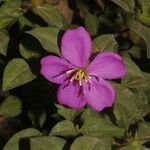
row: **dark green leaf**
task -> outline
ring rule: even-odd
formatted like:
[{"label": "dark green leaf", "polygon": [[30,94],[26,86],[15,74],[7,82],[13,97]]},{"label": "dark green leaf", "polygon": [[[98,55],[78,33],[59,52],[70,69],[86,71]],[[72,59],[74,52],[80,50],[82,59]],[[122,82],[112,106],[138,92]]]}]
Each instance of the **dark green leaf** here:
[{"label": "dark green leaf", "polygon": [[134,10],[135,4],[134,0],[111,0],[123,9],[128,12],[133,12]]},{"label": "dark green leaf", "polygon": [[129,25],[129,27],[130,29],[141,37],[142,37],[145,42],[147,46],[147,57],[150,58],[150,41],[149,43],[150,39],[150,29],[139,22],[137,21],[132,21]]},{"label": "dark green leaf", "polygon": [[31,81],[37,77],[33,74],[32,73],[28,65],[25,61],[24,59],[16,58],[15,58],[8,62],[8,63],[4,71],[3,80],[3,91],[5,91],[22,85]]},{"label": "dark green leaf", "polygon": [[99,24],[98,17],[97,19],[96,15],[90,14],[92,13],[87,12],[85,18],[85,25],[87,29],[92,36],[96,35],[98,31]]},{"label": "dark green leaf", "polygon": [[30,34],[39,40],[44,49],[48,51],[59,55],[60,53],[59,48],[57,42],[58,37],[59,29],[52,27],[39,27],[27,32],[28,33]]}]

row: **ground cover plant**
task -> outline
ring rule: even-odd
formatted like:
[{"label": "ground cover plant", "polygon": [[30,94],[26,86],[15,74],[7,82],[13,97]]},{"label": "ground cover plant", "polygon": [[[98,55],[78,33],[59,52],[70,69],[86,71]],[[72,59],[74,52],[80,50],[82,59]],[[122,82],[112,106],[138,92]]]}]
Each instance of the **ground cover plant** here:
[{"label": "ground cover plant", "polygon": [[150,50],[150,5],[149,0],[1,0],[0,3],[0,149],[9,150],[113,150],[146,150],[150,149]]}]

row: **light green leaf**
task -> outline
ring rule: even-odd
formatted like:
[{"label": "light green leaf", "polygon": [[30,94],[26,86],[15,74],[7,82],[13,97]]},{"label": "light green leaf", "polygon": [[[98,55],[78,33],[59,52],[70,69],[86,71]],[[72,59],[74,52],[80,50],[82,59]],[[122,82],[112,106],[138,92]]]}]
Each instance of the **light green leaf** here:
[{"label": "light green leaf", "polygon": [[117,52],[118,50],[118,45],[114,37],[114,35],[110,34],[104,34],[106,35],[102,35],[97,37],[93,40],[93,45],[96,50],[97,53],[97,51],[100,52],[105,50]]},{"label": "light green leaf", "polygon": [[100,139],[95,137],[89,136],[82,136],[78,138],[73,142],[73,144],[71,146],[70,150],[111,150],[111,146],[109,142],[108,144],[108,141],[104,139]]},{"label": "light green leaf", "polygon": [[6,98],[0,106],[0,115],[4,116],[5,117],[12,117],[16,116],[20,114],[22,110],[22,103],[17,97],[13,96],[10,96]]},{"label": "light green leaf", "polygon": [[25,61],[24,59],[17,58],[13,58],[15,59],[10,60],[5,68],[3,78],[3,91],[4,91],[20,86],[29,82],[36,78],[37,77],[33,74],[32,73],[28,65]]},{"label": "light green leaf", "polygon": [[55,104],[58,109],[59,110],[57,110],[59,115],[60,115],[66,119],[71,121],[72,119],[72,122],[75,118],[77,116],[85,109],[77,109],[79,110],[75,109],[72,109],[65,107],[62,105]]},{"label": "light green leaf", "polygon": [[72,122],[68,120],[63,120],[65,121],[62,121],[56,124],[52,129],[50,133],[50,135],[58,136],[69,137],[76,136],[77,135],[76,130],[73,123]]},{"label": "light green leaf", "polygon": [[30,34],[39,40],[39,41],[43,47],[44,49],[48,51],[59,55],[60,53],[59,48],[57,42],[58,35],[59,31],[59,29],[52,27],[39,27],[27,32],[28,33]]},{"label": "light green leaf", "polygon": [[66,143],[66,141],[64,139],[52,136],[44,136],[40,137],[30,138],[30,150],[62,150],[64,146]]},{"label": "light green leaf", "polygon": [[9,41],[9,36],[7,31],[6,30],[2,30],[1,32],[0,30],[0,54],[4,54],[2,55],[6,56],[8,43]]},{"label": "light green leaf", "polygon": [[60,28],[60,29],[62,28],[67,24],[65,19],[62,15],[57,9],[58,8],[54,8],[52,5],[46,4],[47,5],[39,6],[34,7],[33,12],[34,10],[34,13],[39,15],[44,21],[48,23],[48,25]]},{"label": "light green leaf", "polygon": [[149,43],[150,39],[150,29],[142,24],[138,21],[132,21],[131,23],[130,21],[129,27],[132,31],[139,35],[142,39],[143,37],[143,39],[145,42],[147,46],[147,57],[150,58],[150,41]]},{"label": "light green leaf", "polygon": [[27,138],[37,136],[41,136],[41,133],[37,130],[32,128],[28,128],[28,129],[23,130],[17,133],[8,141],[6,145],[5,145],[3,150],[20,150],[19,147],[19,143],[20,139],[25,138]]},{"label": "light green leaf", "polygon": [[85,25],[87,29],[92,36],[96,35],[98,31],[99,24],[98,17],[97,19],[96,15],[90,14],[92,13],[87,12],[85,18]]},{"label": "light green leaf", "polygon": [[119,6],[124,10],[131,13],[132,12],[134,12],[135,3],[134,0],[110,0],[115,3]]},{"label": "light green leaf", "polygon": [[116,126],[111,122],[107,116],[104,116],[104,117],[98,114],[99,115],[95,115],[92,113],[94,115],[89,115],[90,112],[87,111],[89,110],[85,111],[83,115],[85,120],[82,126],[79,130],[79,132],[83,134],[84,135],[89,135],[99,137],[107,137],[111,136],[120,137],[124,136],[124,129],[120,128]]}]

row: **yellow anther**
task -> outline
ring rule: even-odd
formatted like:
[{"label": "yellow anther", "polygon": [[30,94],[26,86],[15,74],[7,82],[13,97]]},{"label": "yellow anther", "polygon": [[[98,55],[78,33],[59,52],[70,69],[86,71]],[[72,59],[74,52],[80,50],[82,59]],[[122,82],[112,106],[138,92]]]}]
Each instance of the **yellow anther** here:
[{"label": "yellow anther", "polygon": [[79,85],[82,86],[83,79],[84,80],[87,82],[90,78],[91,77],[87,74],[86,70],[82,69],[73,69],[66,72],[68,74],[76,71],[76,72],[72,77],[70,80],[71,82],[75,80],[79,81]]}]

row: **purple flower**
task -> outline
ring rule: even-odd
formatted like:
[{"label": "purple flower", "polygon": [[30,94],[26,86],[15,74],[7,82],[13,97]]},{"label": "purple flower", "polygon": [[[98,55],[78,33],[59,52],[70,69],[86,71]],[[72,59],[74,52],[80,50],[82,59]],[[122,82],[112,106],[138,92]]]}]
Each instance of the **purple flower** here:
[{"label": "purple flower", "polygon": [[76,29],[70,29],[65,32],[62,38],[61,45],[61,57],[53,56],[47,56],[41,59],[41,74],[48,80],[54,83],[61,84],[58,90],[57,96],[58,98],[58,102],[69,107],[78,109],[83,107],[87,104],[97,111],[101,111],[106,107],[111,107],[115,98],[115,92],[113,88],[109,82],[105,80],[117,79],[125,75],[127,72],[123,63],[122,59],[119,55],[112,52],[103,52],[97,55],[93,61],[89,63],[89,59],[91,55],[91,39],[87,31],[83,27],[79,27]]}]

